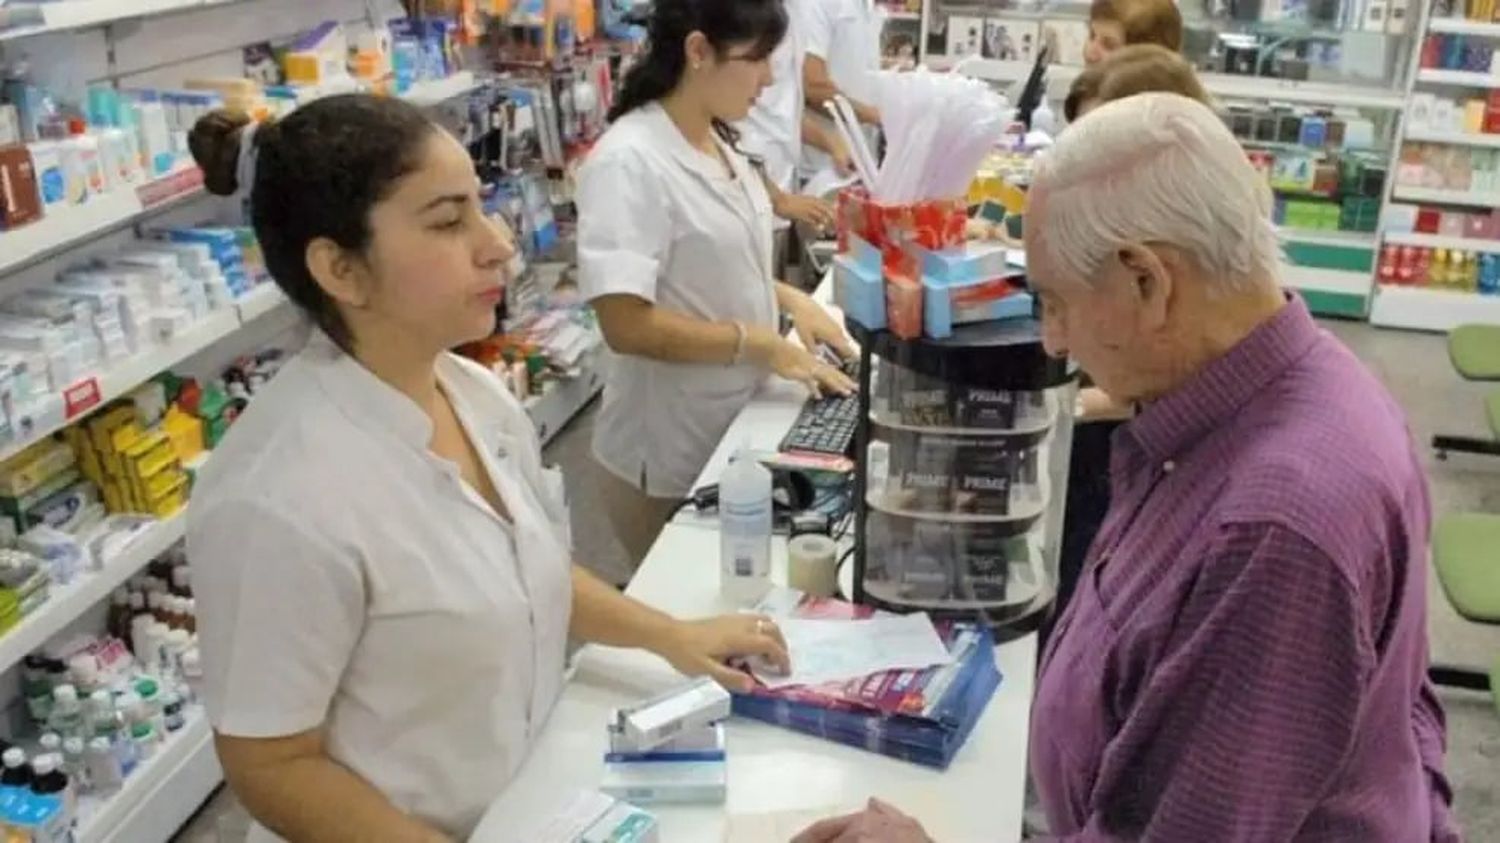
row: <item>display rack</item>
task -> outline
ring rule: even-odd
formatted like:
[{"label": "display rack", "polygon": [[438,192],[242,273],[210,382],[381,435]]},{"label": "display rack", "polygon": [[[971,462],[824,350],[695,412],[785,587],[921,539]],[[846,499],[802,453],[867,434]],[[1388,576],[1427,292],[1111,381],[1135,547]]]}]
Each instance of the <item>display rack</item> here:
[{"label": "display rack", "polygon": [[[168,87],[192,76],[241,75],[245,45],[295,36],[330,19],[355,28],[380,26],[405,13],[395,0],[258,0],[255,4],[238,0],[59,0],[37,6],[40,22],[0,30],[0,56],[27,56],[37,79],[77,98],[75,83],[107,81],[119,87]],[[202,173],[189,163],[166,176],[140,185],[96,195],[81,205],[51,211],[34,223],[0,233],[0,299],[49,281],[58,270],[144,234],[146,228],[198,223],[219,218],[229,203],[216,204],[202,187]],[[76,839],[85,843],[134,843],[170,839],[223,780],[202,709],[191,709],[188,722],[125,780],[122,789],[105,797],[86,796],[81,802]],[[149,344],[62,391],[73,402],[49,418],[37,418],[24,435],[0,446],[1,461],[128,394],[160,373],[264,339],[261,327],[277,329],[291,312],[287,298],[270,282],[254,286],[231,306],[208,312],[164,342]],[[184,538],[186,517],[182,511],[162,520],[142,518],[133,537],[95,571],[82,572],[66,585],[52,585],[47,601],[0,636],[0,674],[60,635],[77,630],[115,590]],[[435,107],[466,95],[489,82],[467,71],[439,80],[417,82],[402,96],[421,107]],[[548,409],[548,418],[576,413]]]},{"label": "display rack", "polygon": [[[1398,125],[1407,100],[1413,39],[1400,29],[1374,36],[1385,41],[1371,62],[1382,62],[1392,72],[1382,75],[1365,66],[1362,75],[1344,77],[1326,70],[1310,79],[1222,72],[1229,67],[1223,56],[1205,48],[1210,43],[1222,44],[1226,33],[1245,32],[1265,35],[1264,44],[1315,43],[1352,39],[1368,53],[1371,33],[1355,22],[1342,29],[1332,25],[1321,27],[1289,21],[1190,20],[1186,56],[1200,68],[1199,78],[1206,90],[1224,105],[1258,104],[1278,109],[1319,107],[1348,113],[1352,108],[1376,126],[1375,147],[1365,150],[1385,161],[1397,147]],[[1364,319],[1368,314],[1374,289],[1373,279],[1379,239],[1373,231],[1347,230],[1341,221],[1339,230],[1289,225],[1277,226],[1283,249],[1282,284],[1300,291],[1315,313]],[[923,51],[922,63],[934,69],[952,70],[1002,86],[1022,84],[1032,69],[1031,60],[1005,61],[974,55],[957,58]],[[961,4],[955,14],[989,16],[1062,32],[1069,26],[1086,26],[1087,8],[1081,4],[1045,4],[1040,11],[1022,12],[977,2]],[[1060,120],[1060,101],[1081,70],[1081,56],[1068,56],[1047,68],[1048,95]],[[941,40],[927,37],[936,27],[934,1],[927,4],[923,25],[923,47]],[[1277,145],[1246,141],[1246,149],[1283,153]],[[1374,227],[1374,215],[1364,215],[1365,223],[1347,228]],[[1311,197],[1280,191],[1288,200]],[[1383,208],[1390,178],[1377,203]],[[1060,48],[1081,52],[1082,42]]]},{"label": "display rack", "polygon": [[[1458,125],[1462,112],[1446,123],[1433,115],[1420,120],[1415,116],[1425,111],[1414,106],[1402,122],[1392,166],[1391,202],[1416,206],[1404,213],[1389,212],[1382,225],[1381,256],[1374,274],[1376,290],[1369,317],[1371,323],[1381,327],[1443,332],[1468,321],[1500,322],[1500,297],[1469,288],[1469,282],[1416,277],[1421,270],[1401,272],[1402,262],[1431,267],[1432,255],[1461,255],[1464,261],[1477,263],[1483,254],[1500,252],[1500,238],[1490,225],[1467,221],[1500,214],[1500,193],[1489,184],[1472,181],[1436,186],[1431,182],[1416,182],[1406,164],[1427,151],[1409,146],[1417,143],[1451,156],[1488,156],[1500,149],[1500,134],[1480,131],[1488,126]],[[1490,71],[1488,61],[1477,64],[1465,61],[1460,69],[1442,55],[1443,47],[1456,43],[1462,53],[1470,41],[1500,49],[1500,22],[1466,19],[1464,3],[1457,6],[1458,17],[1434,16],[1430,4],[1424,4],[1421,15],[1422,45],[1412,55],[1413,81],[1408,91],[1409,103],[1428,98],[1490,100],[1500,89],[1500,76]],[[1430,220],[1451,215],[1457,220],[1438,229]]]}]

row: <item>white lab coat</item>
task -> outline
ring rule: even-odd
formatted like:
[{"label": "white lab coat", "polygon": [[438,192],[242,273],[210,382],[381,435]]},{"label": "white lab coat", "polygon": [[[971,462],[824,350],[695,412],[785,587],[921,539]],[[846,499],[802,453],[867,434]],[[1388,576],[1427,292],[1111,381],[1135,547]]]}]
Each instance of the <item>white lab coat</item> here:
[{"label": "white lab coat", "polygon": [[[438,361],[439,380],[511,517],[505,521],[462,479],[456,465],[430,452],[431,423],[416,405],[317,333],[257,398],[216,451],[192,497],[188,517],[188,550],[199,613],[206,707],[214,729],[232,736],[275,738],[326,725],[327,752],[407,812],[463,839],[518,770],[561,692],[571,602],[571,552],[560,474],[543,469],[536,434],[520,405],[493,375],[471,362],[446,354]],[[276,839],[256,826],[250,841]]]},{"label": "white lab coat", "polygon": [[[853,100],[877,105],[877,82],[873,75],[881,69],[880,40],[887,15],[883,8],[872,0],[805,0],[800,5],[800,22],[805,52],[826,61],[831,79],[841,92]],[[810,183],[836,181],[832,159],[820,150],[805,146],[803,153],[803,174]],[[873,140],[875,133],[871,127],[865,127],[867,138]],[[833,123],[820,113],[829,130],[833,131]]]},{"label": "white lab coat", "polygon": [[[798,188],[797,174],[802,152],[802,120],[805,109],[803,74],[806,53],[801,33],[798,6],[801,0],[787,2],[789,21],[786,35],[771,56],[772,83],[763,90],[746,118],[735,125],[741,134],[740,149],[762,160],[767,177],[784,192],[796,192]],[[772,225],[778,230],[788,227],[789,221],[776,217]]]},{"label": "white lab coat", "polygon": [[[580,287],[590,300],[609,294],[630,294],[670,310],[703,320],[775,327],[778,314],[772,278],[772,217],[770,200],[760,176],[745,158],[719,143],[735,174],[731,179],[720,161],[689,144],[660,105],[653,103],[621,116],[602,137],[579,171],[575,200],[579,215],[577,246]],[[594,456],[610,471],[653,497],[684,497],[736,414],[750,399],[763,374],[753,366],[673,363],[616,354],[610,364],[601,409],[595,423]]]}]

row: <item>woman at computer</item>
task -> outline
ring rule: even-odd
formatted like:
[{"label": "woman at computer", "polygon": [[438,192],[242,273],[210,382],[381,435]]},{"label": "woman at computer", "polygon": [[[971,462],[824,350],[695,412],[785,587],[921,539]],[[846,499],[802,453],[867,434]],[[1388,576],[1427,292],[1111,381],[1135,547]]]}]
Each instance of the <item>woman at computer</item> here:
[{"label": "woman at computer", "polygon": [[[781,0],[657,0],[650,13],[648,49],[625,76],[611,115],[612,125],[589,155],[578,176],[578,261],[581,286],[595,308],[608,346],[615,352],[595,428],[594,448],[606,510],[625,549],[638,565],[674,506],[684,498],[731,422],[768,372],[802,383],[813,391],[849,392],[855,385],[841,370],[812,352],[823,343],[846,355],[850,350],[841,328],[805,294],[775,279],[772,272],[772,208],[762,176],[737,146],[731,124],[744,119],[770,78],[769,60],[789,24]],[[803,344],[785,340],[777,329],[781,315],[789,316]]]}]

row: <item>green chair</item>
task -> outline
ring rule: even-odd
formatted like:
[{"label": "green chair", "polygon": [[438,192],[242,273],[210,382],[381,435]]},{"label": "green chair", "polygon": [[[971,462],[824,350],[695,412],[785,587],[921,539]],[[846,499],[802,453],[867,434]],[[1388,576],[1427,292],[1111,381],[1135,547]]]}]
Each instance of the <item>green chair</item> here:
[{"label": "green chair", "polygon": [[[1459,513],[1441,517],[1435,526],[1432,541],[1433,560],[1440,584],[1449,602],[1464,619],[1478,623],[1500,626],[1500,515],[1481,513]],[[1436,684],[1490,692],[1500,714],[1500,658],[1487,675],[1476,670],[1435,665],[1430,668],[1429,675]],[[1500,400],[1490,402],[1492,411],[1500,408]]]},{"label": "green chair", "polygon": [[[1500,324],[1465,324],[1455,328],[1448,334],[1448,349],[1452,365],[1464,379],[1472,381],[1500,381]],[[1489,438],[1443,435],[1434,436],[1432,444],[1439,459],[1445,459],[1449,452],[1456,452],[1500,456],[1500,391],[1486,399],[1486,415],[1491,434]]]}]

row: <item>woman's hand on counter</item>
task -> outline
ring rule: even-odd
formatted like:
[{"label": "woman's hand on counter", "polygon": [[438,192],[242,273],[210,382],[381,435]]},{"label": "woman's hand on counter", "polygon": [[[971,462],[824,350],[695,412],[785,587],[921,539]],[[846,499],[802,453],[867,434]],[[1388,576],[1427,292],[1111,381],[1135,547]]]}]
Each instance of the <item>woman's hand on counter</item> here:
[{"label": "woman's hand on counter", "polygon": [[720,616],[696,621],[680,621],[673,625],[660,645],[652,649],[679,671],[688,676],[710,676],[730,691],[747,692],[756,683],[751,676],[726,664],[729,660],[760,659],[783,671],[790,670],[790,661],[785,642],[774,623],[761,615],[741,614]]},{"label": "woman's hand on counter", "polygon": [[844,330],[825,308],[804,292],[792,286],[783,283],[777,285],[778,301],[782,309],[791,319],[803,347],[814,352],[820,344],[829,346],[841,359],[848,360],[856,357],[856,349]]},{"label": "woman's hand on counter", "polygon": [[786,379],[802,383],[817,397],[829,392],[840,395],[851,395],[856,389],[856,383],[840,369],[827,363],[803,347],[789,341],[767,328],[752,329],[748,342],[750,360]]}]

